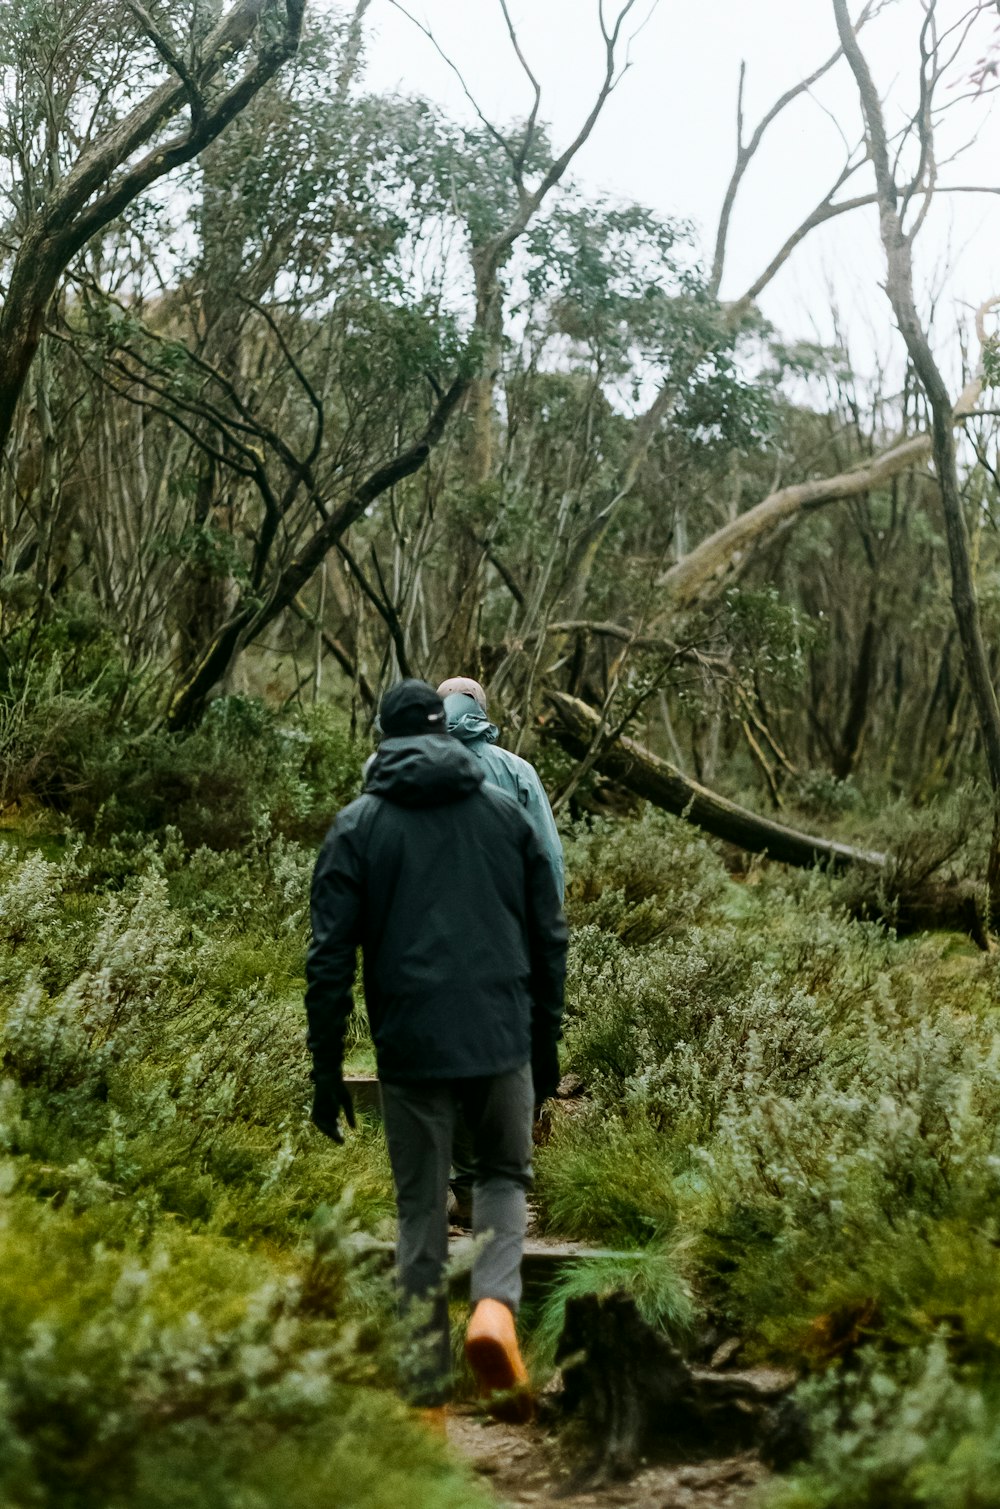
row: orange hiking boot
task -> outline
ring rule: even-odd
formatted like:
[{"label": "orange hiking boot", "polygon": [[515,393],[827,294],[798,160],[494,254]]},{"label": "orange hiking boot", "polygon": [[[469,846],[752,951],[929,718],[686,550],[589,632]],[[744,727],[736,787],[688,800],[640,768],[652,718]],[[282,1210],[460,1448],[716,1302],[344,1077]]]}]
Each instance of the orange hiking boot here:
[{"label": "orange hiking boot", "polygon": [[479,1386],[480,1394],[490,1402],[491,1413],[512,1422],[524,1422],[531,1418],[532,1406],[527,1372],[519,1351],[513,1314],[508,1306],[499,1301],[486,1298],[478,1302],[468,1325],[465,1342],[466,1356]]}]

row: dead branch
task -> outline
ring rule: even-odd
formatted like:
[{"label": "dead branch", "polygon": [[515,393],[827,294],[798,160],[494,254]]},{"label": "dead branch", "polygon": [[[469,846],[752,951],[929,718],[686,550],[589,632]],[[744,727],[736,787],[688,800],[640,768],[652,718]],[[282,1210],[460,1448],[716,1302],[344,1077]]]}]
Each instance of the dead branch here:
[{"label": "dead branch", "polygon": [[766,853],[772,858],[803,868],[825,863],[835,869],[855,864],[883,867],[887,861],[884,853],[862,850],[832,840],[799,832],[749,811],[696,782],[625,734],[610,738],[599,713],[584,702],[565,693],[550,691],[545,695],[557,714],[556,736],[575,752],[590,747],[596,735],[602,742],[594,765],[637,795],[725,840],[753,853]]},{"label": "dead branch", "polygon": [[[741,64],[737,104],[737,153],[735,166],[725,193],[717,230],[709,288],[710,292],[717,297],[722,282],[730,223],[737,196],[744,176],[758,150],[767,130],[789,105],[811,89],[813,85],[831,69],[844,53],[841,46],[810,75],[785,92],[770,108],[761,119],[747,142],[743,141],[743,102],[746,71],[745,64]],[[874,7],[873,0],[869,0],[860,14],[855,29],[860,30],[872,14]]]},{"label": "dead branch", "polygon": [[[731,572],[744,564],[748,553],[759,548],[782,526],[805,512],[838,501],[862,495],[930,457],[933,447],[931,434],[923,434],[893,446],[862,465],[835,476],[791,485],[779,489],[696,545],[686,557],[668,569],[660,583],[668,595],[670,610],[689,607],[707,595],[714,595]],[[950,415],[953,426],[973,414],[982,388],[981,374],[969,382]]]}]

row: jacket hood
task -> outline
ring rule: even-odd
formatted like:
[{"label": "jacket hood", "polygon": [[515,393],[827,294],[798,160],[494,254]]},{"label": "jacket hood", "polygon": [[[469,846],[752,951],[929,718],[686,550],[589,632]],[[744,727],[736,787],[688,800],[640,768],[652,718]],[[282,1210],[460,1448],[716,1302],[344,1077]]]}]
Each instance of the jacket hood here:
[{"label": "jacket hood", "polygon": [[455,692],[444,699],[448,733],[464,743],[469,743],[483,737],[491,744],[497,741],[499,730],[483,712],[476,700],[471,696]]},{"label": "jacket hood", "polygon": [[403,807],[423,807],[443,805],[463,799],[472,794],[483,784],[484,774],[478,762],[449,734],[387,738],[383,740],[367,772],[365,790]]}]

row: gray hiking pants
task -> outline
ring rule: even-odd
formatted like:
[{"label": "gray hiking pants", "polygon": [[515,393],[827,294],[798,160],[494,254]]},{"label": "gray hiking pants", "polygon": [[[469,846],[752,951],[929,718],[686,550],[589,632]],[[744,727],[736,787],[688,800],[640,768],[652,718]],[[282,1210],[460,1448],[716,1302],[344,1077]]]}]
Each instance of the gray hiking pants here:
[{"label": "gray hiking pants", "polygon": [[471,1301],[490,1298],[504,1302],[516,1313],[521,1297],[520,1269],[527,1218],[526,1191],[530,1188],[534,1098],[530,1064],[502,1075],[462,1079],[382,1083],[383,1116],[396,1195],[399,1229],[396,1268],[404,1305],[414,1299],[429,1301],[432,1315],[422,1329],[426,1339],[421,1360],[410,1373],[415,1402],[437,1403],[447,1396],[451,1356],[444,1272],[447,1256],[447,1195],[456,1115],[461,1112],[470,1131],[475,1160],[473,1187],[473,1236],[486,1239],[475,1257],[471,1278]]}]

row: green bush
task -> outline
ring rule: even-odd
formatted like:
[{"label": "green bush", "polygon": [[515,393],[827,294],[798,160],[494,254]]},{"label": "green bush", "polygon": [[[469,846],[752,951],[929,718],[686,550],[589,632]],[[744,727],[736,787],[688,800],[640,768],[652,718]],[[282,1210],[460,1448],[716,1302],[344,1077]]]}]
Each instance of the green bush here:
[{"label": "green bush", "polygon": [[83,829],[100,837],[118,833],[157,833],[174,827],[189,847],[229,848],[242,845],[269,831],[318,842],[339,808],[359,793],[364,752],[352,743],[337,714],[324,707],[280,715],[259,700],[232,695],[212,701],[199,727],[184,735],[158,730],[135,738],[115,737],[89,750],[77,769],[69,815]]},{"label": "green bush", "polygon": [[[395,1345],[384,1289],[355,1268],[338,1228],[320,1243],[311,1222],[323,1204],[343,1199],[363,1229],[389,1234],[393,1201],[382,1129],[364,1119],[345,1150],[335,1150],[311,1128],[301,992],[313,845],[291,829],[320,813],[302,740],[291,740],[301,815],[280,828],[277,802],[245,806],[246,828],[237,847],[192,846],[176,823],[149,835],[109,831],[99,844],[0,844],[0,1155],[8,1159],[0,1254],[17,1280],[0,1383],[0,1449],[9,1503],[269,1504],[280,1482],[290,1504],[318,1505],[342,1483],[354,1504],[378,1503],[377,1471],[404,1473],[409,1437],[404,1414],[385,1397]],[[727,878],[713,850],[675,821],[648,818],[578,828],[567,846],[571,939],[564,1061],[584,1078],[586,1097],[561,1112],[536,1158],[538,1214],[548,1230],[628,1252],[572,1273],[537,1315],[535,1358],[551,1358],[566,1297],[611,1285],[634,1294],[648,1318],[682,1342],[702,1309],[759,1355],[782,1355],[821,1373],[845,1344],[851,1361],[801,1394],[815,1424],[815,1450],[776,1504],[985,1503],[995,1435],[995,1378],[1000,1331],[1000,965],[949,937],[898,941],[882,927],[848,919],[841,881],[757,868],[740,884]],[[330,1354],[327,1392],[310,1405],[274,1366],[252,1390],[234,1357],[270,1357],[287,1334],[291,1370],[301,1350]],[[200,1394],[157,1360],[173,1353],[181,1305],[202,1317],[208,1360]],[[427,1504],[467,1503],[467,1486],[432,1459],[419,1482]],[[952,842],[954,820],[945,813],[916,825],[911,869]],[[334,726],[324,782],[356,780],[357,766]],[[146,1351],[118,1332],[124,1273],[153,1273],[124,1311]],[[30,1336],[52,1335],[52,1366],[33,1383],[24,1371]],[[34,1291],[22,1250],[52,1250],[51,1286]],[[59,1299],[74,1265],[95,1326]],[[51,1477],[42,1444],[56,1440],[79,1486]],[[253,1295],[285,1296],[249,1336]],[[244,729],[244,757],[274,728]],[[104,1430],[122,1466],[104,1470]],[[147,1422],[148,1398],[160,1399],[165,1418]],[[973,1423],[964,1439],[956,1422],[967,1407]],[[421,1502],[403,1482],[394,1501]]]},{"label": "green bush", "polygon": [[19,576],[0,579],[0,603],[4,611],[5,638],[0,648],[0,807],[31,797],[64,806],[77,785],[80,764],[91,750],[103,746],[128,686],[128,677],[115,636],[91,599],[68,594],[57,612],[41,601],[38,585]]},{"label": "green bush", "polygon": [[621,824],[599,819],[576,827],[566,846],[567,912],[574,929],[595,925],[633,947],[681,934],[692,924],[710,914],[725,888],[725,876],[720,860],[707,840],[683,822],[649,808],[640,820]]},{"label": "green bush", "polygon": [[316,843],[339,808],[358,793],[365,750],[355,743],[344,715],[324,704],[279,713],[256,697],[224,696],[212,701],[197,728],[173,735],[159,726],[163,685],[142,685],[128,674],[113,634],[90,603],[68,603],[38,627],[32,618],[10,635],[0,656],[0,806],[32,798],[54,808],[86,834],[101,838],[160,833],[173,826],[189,847],[227,848],[242,845],[269,831]]},{"label": "green bush", "polygon": [[[538,1197],[549,1229],[629,1246],[669,1239],[681,1252],[699,1304],[754,1352],[823,1369],[839,1350],[860,1350],[872,1378],[883,1377],[903,1419],[930,1385],[893,1361],[945,1347],[952,1386],[981,1412],[973,1434],[992,1463],[1000,1288],[1000,1041],[997,961],[949,938],[897,940],[881,926],[849,920],[843,881],[757,870],[741,885],[722,879],[714,900],[694,904],[681,927],[630,928],[631,910],[617,869],[594,840],[580,851],[589,868],[584,890],[570,877],[571,906],[586,896],[570,946],[565,1061],[583,1077],[592,1107],[565,1119],[538,1155]],[[992,1503],[954,1426],[913,1447],[913,1470],[900,1459],[894,1423],[886,1456],[876,1437],[852,1457],[851,1401],[829,1384],[839,1412],[824,1409],[824,1384],[802,1396],[816,1422],[818,1450],[781,1505],[946,1502]],[[918,880],[968,853],[967,800],[910,822],[893,813],[886,823],[898,836],[899,873]],[[632,837],[625,823],[615,841],[627,856]],[[872,1401],[861,1391],[858,1421]]]},{"label": "green bush", "polygon": [[800,773],[793,783],[792,796],[797,808],[810,817],[831,821],[840,818],[856,809],[861,801],[861,794],[851,777],[839,778],[825,769],[812,769]]},{"label": "green bush", "polygon": [[237,906],[245,931],[205,932],[172,902],[163,848],[147,848],[140,872],[111,893],[90,892],[85,871],[74,855],[65,867],[0,849],[6,952],[0,955],[0,1049],[4,1071],[20,1089],[16,1147],[46,1167],[44,1189],[51,1198],[82,1200],[79,1170],[85,1164],[93,1178],[224,1233],[293,1232],[313,1209],[353,1181],[358,1209],[373,1224],[386,1219],[392,1203],[382,1130],[366,1123],[352,1145],[351,1163],[330,1156],[329,1145],[308,1124],[309,1087],[300,976],[305,944],[303,911],[304,863],[280,842],[259,886],[271,899],[245,918],[239,901],[243,859],[231,856],[232,876],[218,884],[228,906]]},{"label": "green bush", "polygon": [[918,809],[900,799],[883,807],[866,827],[865,846],[888,854],[888,865],[879,872],[859,866],[849,871],[836,885],[836,898],[856,915],[873,914],[892,917],[894,906],[912,901],[931,882],[979,884],[987,868],[987,846],[991,823],[988,802],[977,788],[967,784],[934,803]]},{"label": "green bush", "polygon": [[414,1344],[395,1317],[391,1287],[352,1244],[355,1226],[382,1233],[393,1207],[382,1129],[365,1118],[342,1152],[311,1128],[300,979],[291,995],[290,959],[302,963],[307,862],[295,845],[270,840],[256,855],[195,855],[192,875],[178,834],[158,844],[123,846],[113,887],[94,883],[85,854],[72,845],[61,863],[0,845],[0,1500],[15,1509],[48,1504],[86,1509],[317,1506],[338,1502],[360,1509],[463,1509],[482,1501],[480,1491],[394,1397],[398,1357]]},{"label": "green bush", "polygon": [[764,1488],[756,1502],[767,1509],[906,1509],[924,1504],[939,1509],[995,1509],[1000,1502],[1000,1412],[995,1388],[985,1387],[953,1368],[944,1342],[939,1339],[896,1360],[892,1369],[880,1358],[867,1357],[855,1372],[835,1372],[802,1386],[797,1395],[811,1417],[814,1446],[809,1461],[786,1480]]},{"label": "green bush", "polygon": [[554,1231],[630,1248],[661,1239],[675,1227],[676,1209],[668,1147],[652,1128],[639,1118],[628,1121],[594,1111],[582,1118],[568,1118],[554,1129],[551,1141],[536,1156],[536,1195],[543,1222]]},{"label": "green bush", "polygon": [[317,1228],[310,1263],[281,1266],[218,1239],[189,1236],[163,1225],[151,1243],[110,1241],[99,1211],[86,1218],[53,1211],[7,1189],[0,1226],[0,1494],[11,1509],[46,1504],[113,1509],[133,1505],[208,1506],[350,1504],[353,1509],[382,1509],[388,1501],[417,1509],[458,1509],[481,1501],[477,1491],[391,1397],[372,1388],[387,1363],[382,1337],[396,1338],[382,1300],[382,1322],[366,1321],[351,1296],[354,1269],[336,1221]]},{"label": "green bush", "polygon": [[566,1306],[572,1299],[587,1295],[628,1294],[635,1301],[639,1314],[647,1324],[664,1332],[681,1347],[689,1344],[696,1316],[696,1310],[683,1266],[683,1253],[656,1245],[632,1253],[581,1260],[573,1264],[559,1277],[546,1295],[536,1318],[532,1334],[532,1362],[534,1375],[543,1376],[552,1369],[564,1324]]}]

